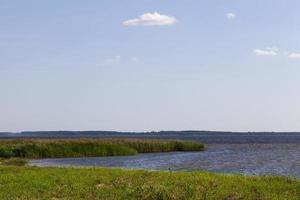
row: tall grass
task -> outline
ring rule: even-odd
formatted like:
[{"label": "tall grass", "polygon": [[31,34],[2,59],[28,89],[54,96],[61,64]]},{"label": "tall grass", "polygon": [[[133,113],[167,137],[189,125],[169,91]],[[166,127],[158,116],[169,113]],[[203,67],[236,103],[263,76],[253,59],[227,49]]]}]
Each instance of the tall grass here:
[{"label": "tall grass", "polygon": [[31,158],[49,158],[68,157],[101,156],[111,156],[134,155],[138,153],[163,152],[178,151],[201,151],[205,147],[201,144],[196,142],[184,141],[158,140],[122,139],[124,140],[110,139],[61,139],[45,139],[41,140],[18,140],[0,141],[0,157],[8,158],[12,157]]}]

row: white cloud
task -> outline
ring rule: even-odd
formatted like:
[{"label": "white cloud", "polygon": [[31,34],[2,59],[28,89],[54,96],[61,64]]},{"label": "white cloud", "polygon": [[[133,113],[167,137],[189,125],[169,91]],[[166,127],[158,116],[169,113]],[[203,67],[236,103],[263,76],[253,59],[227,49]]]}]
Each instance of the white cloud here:
[{"label": "white cloud", "polygon": [[236,18],[238,16],[234,13],[230,13],[232,12],[228,13],[227,12],[226,17],[231,20]]},{"label": "white cloud", "polygon": [[279,50],[279,48],[277,47],[267,47],[266,50],[278,52]]},{"label": "white cloud", "polygon": [[136,57],[131,57],[130,60],[132,62],[138,62],[138,58]]},{"label": "white cloud", "polygon": [[121,56],[114,56],[114,57],[106,59],[105,60],[105,64],[119,64],[121,61]]},{"label": "white cloud", "polygon": [[300,53],[293,52],[288,54],[288,58],[295,59],[300,59]]},{"label": "white cloud", "polygon": [[137,18],[128,20],[123,22],[123,25],[128,26],[140,26],[138,25],[147,26],[156,26],[171,25],[175,24],[177,21],[175,17],[164,15],[155,12],[153,13],[146,13],[142,15]]},{"label": "white cloud", "polygon": [[258,56],[274,56],[278,55],[278,53],[279,49],[276,47],[267,47],[269,48],[261,49],[257,49],[253,50],[253,53]]}]

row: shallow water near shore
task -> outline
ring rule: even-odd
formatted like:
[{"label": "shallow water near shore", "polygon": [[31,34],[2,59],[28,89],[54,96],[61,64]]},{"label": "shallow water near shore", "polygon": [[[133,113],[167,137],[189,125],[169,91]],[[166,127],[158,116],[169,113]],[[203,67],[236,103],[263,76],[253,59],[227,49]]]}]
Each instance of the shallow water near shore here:
[{"label": "shallow water near shore", "polygon": [[230,173],[236,173],[248,175],[277,175],[290,176],[300,178],[300,144],[298,143],[293,144],[289,143],[275,144],[258,144],[253,143],[249,144],[211,144],[207,145],[207,150],[203,152],[183,152],[153,153],[141,154],[134,156],[98,157],[46,159],[34,160],[29,161],[29,165],[45,167],[52,166],[69,166],[116,167],[137,169],[170,170],[174,171],[181,170],[193,171],[194,170],[203,170],[215,172]]}]

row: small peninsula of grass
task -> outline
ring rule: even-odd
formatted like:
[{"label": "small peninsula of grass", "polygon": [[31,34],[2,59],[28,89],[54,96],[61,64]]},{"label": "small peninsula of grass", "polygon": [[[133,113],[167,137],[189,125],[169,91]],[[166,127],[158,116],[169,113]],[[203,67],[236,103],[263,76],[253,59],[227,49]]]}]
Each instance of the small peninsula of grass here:
[{"label": "small peninsula of grass", "polygon": [[7,158],[9,159],[4,158],[0,158],[0,167],[1,165],[4,166],[23,166],[27,164],[27,160],[23,158]]},{"label": "small peninsula of grass", "polygon": [[52,168],[20,167],[2,166],[0,169],[0,199],[11,200],[27,200],[31,199],[40,200],[44,199],[67,200],[97,200],[95,199],[104,200],[243,200],[300,200],[300,181],[293,179],[282,177],[270,177],[266,176],[258,177],[249,177],[238,175],[226,175],[203,172],[163,172],[139,170],[129,170],[98,168]]},{"label": "small peninsula of grass", "polygon": [[79,157],[104,156],[115,156],[134,155],[138,153],[168,152],[175,151],[201,151],[204,149],[204,145],[198,142],[186,141],[160,140],[123,139],[35,139],[25,140],[19,139],[21,140],[4,140],[0,141],[0,157],[5,158],[17,157],[22,158],[32,158],[30,159],[46,158]]}]

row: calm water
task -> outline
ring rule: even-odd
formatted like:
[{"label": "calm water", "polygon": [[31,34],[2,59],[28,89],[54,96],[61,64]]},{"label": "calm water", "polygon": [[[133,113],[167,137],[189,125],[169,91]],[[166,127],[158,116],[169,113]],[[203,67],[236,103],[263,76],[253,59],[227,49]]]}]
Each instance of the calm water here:
[{"label": "calm water", "polygon": [[78,158],[49,159],[35,160],[30,162],[31,165],[42,166],[95,166],[112,167],[133,168],[163,170],[206,170],[215,172],[238,173],[249,175],[258,175],[267,174],[293,176],[300,178],[300,144],[298,139],[293,142],[270,144],[265,144],[252,142],[248,144],[209,144],[207,151],[201,152],[182,152],[158,153],[140,154],[136,156],[108,157]]}]

